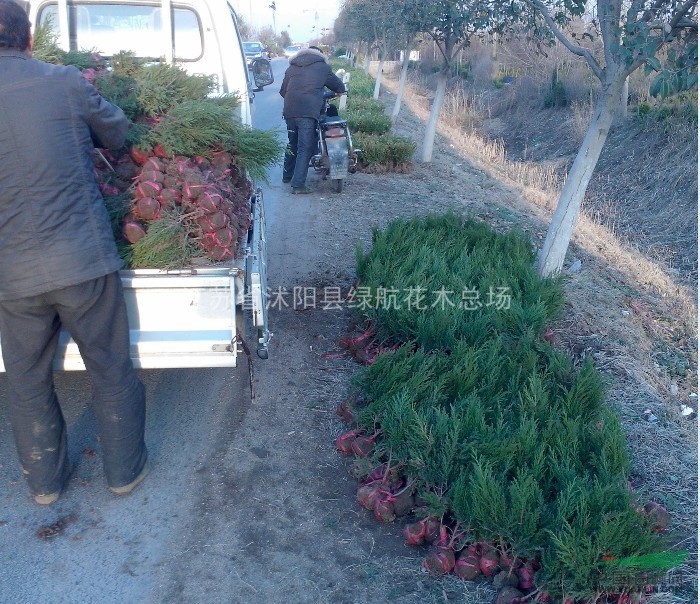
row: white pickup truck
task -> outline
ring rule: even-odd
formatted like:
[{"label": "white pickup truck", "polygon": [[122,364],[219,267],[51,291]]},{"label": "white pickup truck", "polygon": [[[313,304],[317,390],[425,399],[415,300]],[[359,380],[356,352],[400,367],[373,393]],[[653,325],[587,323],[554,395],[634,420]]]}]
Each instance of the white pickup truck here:
[{"label": "white pickup truck", "polygon": [[[244,312],[251,312],[258,356],[266,358],[270,334],[267,323],[265,218],[261,190],[255,188],[250,200],[251,226],[237,258],[227,263],[205,267],[170,271],[140,269],[121,272],[130,323],[131,353],[136,368],[235,367],[240,351],[242,326],[247,322]],[[235,12],[227,0],[64,0],[32,0],[28,7],[31,23],[36,26],[50,20],[57,32],[59,44],[64,50],[95,49],[106,58],[120,51],[133,51],[136,56],[173,61],[192,74],[213,75],[220,93],[238,92],[241,97],[240,120],[250,126],[253,94],[274,81],[269,63],[259,58],[249,67],[246,63]],[[61,336],[54,367],[60,370],[81,370],[85,368],[76,345],[65,331]]]}]

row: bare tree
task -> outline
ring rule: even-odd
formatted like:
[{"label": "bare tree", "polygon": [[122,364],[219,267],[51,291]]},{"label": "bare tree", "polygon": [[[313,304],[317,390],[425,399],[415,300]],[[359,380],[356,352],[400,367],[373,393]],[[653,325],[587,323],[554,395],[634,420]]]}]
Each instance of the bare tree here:
[{"label": "bare tree", "polygon": [[478,0],[467,1],[455,0],[439,0],[432,2],[424,2],[420,0],[407,0],[404,12],[407,20],[416,31],[424,32],[434,41],[440,53],[442,66],[438,74],[437,87],[426,129],[421,152],[421,159],[425,162],[431,162],[438,120],[443,103],[448,79],[452,71],[455,58],[462,49],[468,46],[473,36],[484,33],[494,26],[494,7],[492,3]]},{"label": "bare tree", "polygon": [[369,74],[369,67],[370,57],[375,39],[375,33],[371,23],[367,0],[345,0],[341,7],[340,13],[334,24],[334,31],[336,39],[357,46],[356,58],[364,46],[366,50],[364,56],[364,72]]},{"label": "bare tree", "polygon": [[292,41],[290,36],[287,30],[282,30],[279,35],[279,44],[282,49],[292,45]]},{"label": "bare tree", "polygon": [[377,100],[380,93],[384,67],[388,54],[403,45],[404,34],[407,28],[407,22],[402,19],[405,6],[405,0],[356,0],[364,3],[366,7],[364,12],[368,17],[372,25],[374,45],[378,52],[379,63],[373,96]]},{"label": "bare tree", "polygon": [[405,87],[410,61],[410,56],[416,45],[416,36],[417,32],[412,30],[409,23],[406,23],[406,29],[402,32],[404,45],[402,47],[403,58],[397,93],[393,109],[391,115],[392,125],[396,122],[402,106]]}]

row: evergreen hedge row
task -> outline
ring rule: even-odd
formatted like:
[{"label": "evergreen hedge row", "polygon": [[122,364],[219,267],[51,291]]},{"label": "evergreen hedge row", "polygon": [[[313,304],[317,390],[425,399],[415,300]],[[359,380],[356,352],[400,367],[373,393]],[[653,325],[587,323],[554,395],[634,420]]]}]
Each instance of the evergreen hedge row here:
[{"label": "evergreen hedge row", "polygon": [[404,170],[409,166],[417,145],[413,140],[388,134],[377,135],[358,132],[353,137],[354,146],[362,151],[359,160],[361,167],[383,171]]},{"label": "evergreen hedge row", "polygon": [[410,164],[416,148],[415,142],[407,138],[390,135],[391,119],[385,113],[383,103],[373,98],[375,80],[361,69],[349,67],[347,64],[334,62],[332,67],[336,70],[341,67],[349,73],[347,108],[341,112],[341,117],[347,119],[354,145],[362,151],[359,157],[359,164],[361,168],[384,171],[405,170]]},{"label": "evergreen hedge row", "polygon": [[[623,431],[615,413],[605,404],[602,380],[589,361],[579,368],[542,338],[548,323],[560,314],[564,301],[561,281],[537,277],[530,241],[521,233],[498,234],[483,224],[451,215],[393,222],[383,231],[374,230],[372,249],[357,254],[359,284],[354,301],[358,314],[373,324],[378,340],[399,348],[381,354],[354,379],[360,391],[356,420],[364,431],[378,434],[374,455],[377,462],[388,459],[415,483],[429,513],[466,529],[471,540],[491,542],[521,558],[537,558],[543,565],[536,578],[537,587],[559,601],[569,598],[595,602],[600,594],[642,589],[650,581],[645,571],[662,572],[678,564],[678,558],[663,552],[666,545],[628,489],[629,464]],[[435,292],[454,292],[453,304],[435,304]],[[419,290],[428,295],[421,309],[415,303]],[[489,295],[499,291],[499,305]]]},{"label": "evergreen hedge row", "polygon": [[387,134],[391,128],[391,118],[383,113],[365,111],[356,109],[353,104],[352,108],[343,112],[343,117],[348,120],[348,125],[352,133],[361,133],[379,135]]}]

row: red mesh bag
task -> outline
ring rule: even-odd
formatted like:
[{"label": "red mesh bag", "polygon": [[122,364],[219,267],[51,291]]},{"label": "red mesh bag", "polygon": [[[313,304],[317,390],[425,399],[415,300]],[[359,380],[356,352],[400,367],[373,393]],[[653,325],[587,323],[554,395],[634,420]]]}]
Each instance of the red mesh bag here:
[{"label": "red mesh bag", "polygon": [[122,230],[122,233],[124,237],[129,243],[134,244],[146,235],[146,232],[142,225],[132,220],[125,220]]},{"label": "red mesh bag", "polygon": [[135,205],[134,212],[135,217],[144,220],[149,221],[154,220],[160,216],[161,205],[157,199],[152,197],[143,197],[145,198],[138,199]]},{"label": "red mesh bag", "polygon": [[149,197],[158,198],[162,190],[162,186],[158,183],[153,181],[144,181],[146,182],[141,182],[137,185],[135,195],[136,199],[144,198]]}]

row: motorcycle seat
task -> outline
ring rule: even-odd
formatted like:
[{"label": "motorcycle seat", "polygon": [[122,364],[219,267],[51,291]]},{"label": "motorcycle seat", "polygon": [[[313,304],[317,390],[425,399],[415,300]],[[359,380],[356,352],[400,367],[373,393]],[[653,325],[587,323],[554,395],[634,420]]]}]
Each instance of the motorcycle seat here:
[{"label": "motorcycle seat", "polygon": [[337,116],[333,116],[331,117],[325,117],[320,120],[321,126],[346,126],[347,120]]}]

